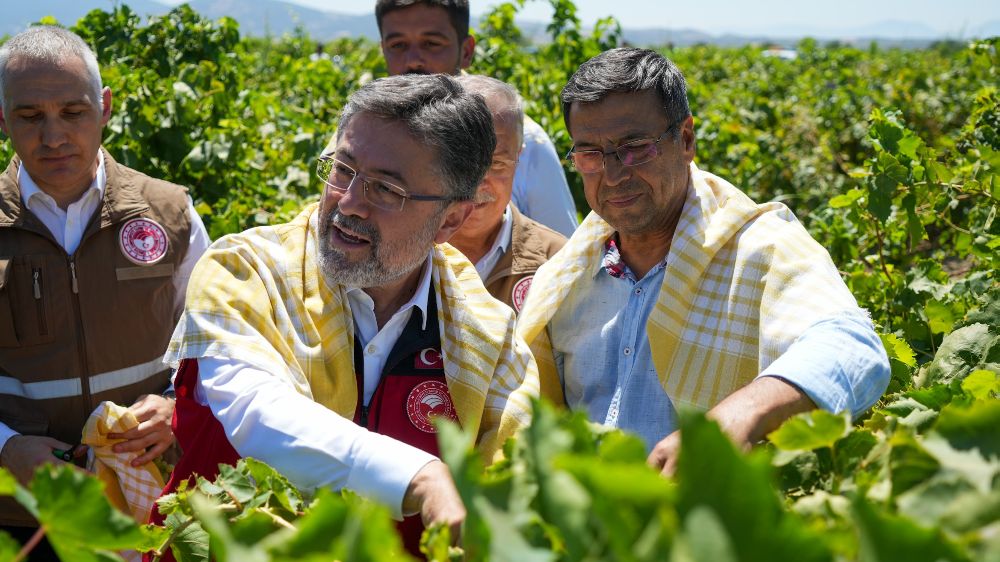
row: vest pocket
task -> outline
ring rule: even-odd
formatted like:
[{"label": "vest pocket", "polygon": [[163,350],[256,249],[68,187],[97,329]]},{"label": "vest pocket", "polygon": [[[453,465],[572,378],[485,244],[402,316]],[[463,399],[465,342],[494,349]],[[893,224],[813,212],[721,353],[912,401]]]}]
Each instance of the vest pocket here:
[{"label": "vest pocket", "polygon": [[53,284],[56,280],[53,269],[49,267],[45,255],[29,255],[10,258],[1,258],[4,281],[0,296],[0,347],[24,347],[53,342],[53,325],[51,320],[53,292]]}]

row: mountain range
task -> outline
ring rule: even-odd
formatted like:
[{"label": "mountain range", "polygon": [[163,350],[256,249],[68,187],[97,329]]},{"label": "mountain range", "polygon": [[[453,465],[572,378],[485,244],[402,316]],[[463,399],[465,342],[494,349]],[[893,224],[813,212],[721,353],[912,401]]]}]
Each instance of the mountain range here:
[{"label": "mountain range", "polygon": [[[660,45],[668,43],[679,46],[703,43],[731,46],[766,43],[792,47],[802,37],[808,36],[866,46],[873,40],[886,47],[921,48],[936,40],[947,39],[930,27],[916,22],[899,20],[859,26],[848,29],[831,29],[815,25],[774,26],[748,34],[731,34],[715,35],[691,29],[647,28],[623,28],[623,37],[632,45]],[[363,36],[377,40],[377,31],[373,14],[355,15],[321,11],[278,0],[194,0],[189,3],[198,12],[212,19],[230,15],[239,22],[242,34],[255,36],[291,34],[299,27],[314,39],[327,40],[343,36]],[[71,25],[93,8],[109,9],[122,0],[110,0],[83,2],[79,0],[33,0],[29,2],[8,0],[3,18],[0,22],[0,35],[13,34],[45,16],[52,16],[65,25]],[[165,13],[171,7],[154,0],[124,0],[137,13],[145,16]],[[983,37],[1000,35],[1000,21],[988,21],[966,32],[967,37]],[[537,41],[545,41],[545,23],[518,21],[525,36]]]}]

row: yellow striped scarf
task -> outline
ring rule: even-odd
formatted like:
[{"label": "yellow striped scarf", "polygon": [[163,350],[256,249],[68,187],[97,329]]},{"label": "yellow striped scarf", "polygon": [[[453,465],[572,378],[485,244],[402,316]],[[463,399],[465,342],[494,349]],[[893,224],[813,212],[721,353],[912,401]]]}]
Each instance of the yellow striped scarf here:
[{"label": "yellow striped scarf", "polygon": [[[668,253],[665,274],[655,307],[646,326],[654,365],[663,388],[673,401],[707,410],[750,381],[775,360],[813,322],[841,311],[857,309],[857,304],[840,277],[826,250],[813,240],[784,205],[777,203],[757,204],[729,183],[692,165],[686,201]],[[529,344],[538,364],[542,395],[561,405],[564,401],[549,334],[549,321],[579,279],[596,272],[604,255],[605,242],[615,231],[609,224],[592,212],[577,230],[564,248],[537,272],[518,321],[518,333]],[[602,325],[608,319],[594,319]]]},{"label": "yellow striped scarf", "polygon": [[[97,478],[105,484],[105,493],[110,503],[121,512],[131,515],[138,523],[143,524],[148,521],[151,509],[164,487],[163,477],[156,465],[151,462],[135,468],[130,463],[138,454],[134,452],[128,453],[115,453],[112,448],[123,439],[111,440],[107,436],[110,432],[123,433],[139,426],[139,421],[128,408],[105,400],[90,415],[83,430],[81,443],[90,446],[94,459],[93,469]],[[142,557],[136,550],[118,552],[125,560],[138,562]]]},{"label": "yellow striped scarf", "polygon": [[[296,391],[346,418],[354,417],[358,389],[353,365],[354,327],[345,288],[328,284],[317,262],[318,205],[311,205],[288,224],[257,228],[222,238],[211,246],[197,264],[190,280],[185,309],[164,359],[174,366],[180,359],[210,356],[239,359],[286,380]],[[514,337],[514,313],[487,293],[473,265],[451,246],[446,244],[432,248],[432,277],[437,300],[445,376],[462,427],[477,436],[478,447],[488,461],[496,458],[505,440],[530,419],[530,397],[538,395],[537,368],[526,346]]]}]

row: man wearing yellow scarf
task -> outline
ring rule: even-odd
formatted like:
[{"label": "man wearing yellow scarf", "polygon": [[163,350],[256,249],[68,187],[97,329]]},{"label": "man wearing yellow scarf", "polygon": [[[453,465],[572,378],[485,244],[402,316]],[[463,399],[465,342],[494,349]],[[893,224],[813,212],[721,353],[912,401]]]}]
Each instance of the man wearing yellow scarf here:
[{"label": "man wearing yellow scarf", "polygon": [[[167,360],[182,365],[177,378],[177,435],[184,454],[166,490],[195,474],[211,470],[215,461],[251,456],[271,464],[302,489],[346,487],[384,503],[398,516],[420,514],[424,522],[460,523],[465,512],[446,468],[437,458],[435,418],[450,418],[477,437],[478,448],[489,461],[499,454],[503,442],[529,419],[530,397],[538,394],[537,371],[527,347],[514,338],[514,312],[488,295],[473,265],[445,242],[469,215],[475,190],[490,165],[495,143],[491,115],[481,98],[465,92],[453,78],[441,75],[392,77],[371,82],[352,95],[340,118],[334,152],[319,159],[318,174],[326,188],[319,205],[307,208],[291,223],[254,229],[216,241],[195,269],[186,307],[167,353]],[[403,533],[412,541],[419,531]]]},{"label": "man wearing yellow scarf", "polygon": [[649,463],[666,473],[672,473],[679,444],[675,408],[680,403],[706,410],[738,444],[748,448],[794,413],[817,407],[858,414],[875,402],[889,383],[888,359],[869,319],[850,294],[827,253],[780,203],[756,204],[733,185],[696,167],[694,130],[683,76],[672,62],[649,50],[615,48],[584,63],[562,91],[564,119],[575,146],[569,155],[582,178],[592,212],[561,251],[539,270],[519,318],[518,331],[531,347],[539,367],[543,396],[588,413],[592,420],[640,434],[650,450]]}]

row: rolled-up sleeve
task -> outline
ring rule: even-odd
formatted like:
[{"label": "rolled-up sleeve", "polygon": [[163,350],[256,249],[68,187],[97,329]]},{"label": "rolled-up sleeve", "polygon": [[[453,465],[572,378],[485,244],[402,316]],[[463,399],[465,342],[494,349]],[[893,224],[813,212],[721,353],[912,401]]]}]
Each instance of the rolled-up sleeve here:
[{"label": "rolled-up sleeve", "polygon": [[798,387],[820,408],[835,413],[848,410],[856,417],[872,406],[886,390],[890,377],[890,365],[885,349],[870,320],[860,310],[846,312],[815,322],[800,335],[781,356],[763,370],[759,376],[775,376]]}]

